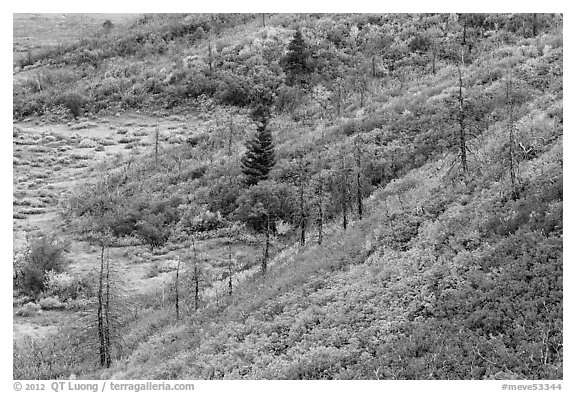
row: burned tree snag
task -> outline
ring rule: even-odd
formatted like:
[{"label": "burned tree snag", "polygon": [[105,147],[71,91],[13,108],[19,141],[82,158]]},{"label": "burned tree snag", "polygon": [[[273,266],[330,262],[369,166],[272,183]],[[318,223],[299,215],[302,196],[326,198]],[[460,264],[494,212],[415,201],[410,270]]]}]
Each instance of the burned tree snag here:
[{"label": "burned tree snag", "polygon": [[102,242],[101,249],[100,266],[99,279],[98,290],[97,311],[98,329],[99,343],[100,365],[105,366],[107,359],[106,341],[104,323],[104,305],[103,296],[105,267],[104,256],[105,250],[105,246]]},{"label": "burned tree snag", "polygon": [[270,219],[268,213],[266,216],[267,224],[266,222],[265,242],[264,251],[262,261],[262,273],[265,274],[267,270],[267,266],[269,257],[270,233]]},{"label": "burned tree snag", "polygon": [[180,320],[179,297],[179,276],[181,263],[181,259],[179,256],[177,265],[175,281],[175,300],[176,318]]},{"label": "burned tree snag", "polygon": [[465,174],[468,173],[467,150],[466,139],[466,117],[464,105],[463,88],[462,67],[464,63],[464,50],[462,47],[461,52],[461,63],[458,69],[459,82],[458,99],[458,114],[459,136],[459,155],[461,167],[462,170]]},{"label": "burned tree snag", "polygon": [[233,265],[231,247],[230,243],[228,246],[229,255],[228,272],[228,295],[232,297],[233,291],[233,268],[232,270]]}]

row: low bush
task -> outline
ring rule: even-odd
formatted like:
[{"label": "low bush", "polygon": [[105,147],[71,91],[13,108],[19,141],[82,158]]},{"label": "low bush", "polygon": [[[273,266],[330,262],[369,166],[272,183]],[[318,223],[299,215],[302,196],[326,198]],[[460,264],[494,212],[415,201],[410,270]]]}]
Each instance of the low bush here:
[{"label": "low bush", "polygon": [[37,315],[41,310],[41,308],[39,304],[32,302],[28,302],[30,303],[27,303],[16,311],[16,315],[25,317],[29,317]]},{"label": "low bush", "polygon": [[139,139],[135,137],[123,137],[119,139],[118,142],[122,144],[128,144],[134,142],[139,141]]},{"label": "low bush", "polygon": [[61,302],[58,298],[59,297],[46,297],[48,298],[44,298],[39,301],[39,306],[40,306],[42,310],[61,310],[65,308],[66,304]]},{"label": "low bush", "polygon": [[188,214],[182,219],[181,224],[182,228],[192,233],[197,232],[205,232],[213,230],[220,228],[225,227],[227,224],[226,220],[221,216],[220,212],[214,213],[208,210],[205,210],[196,215],[192,217]]},{"label": "low bush", "polygon": [[88,139],[82,139],[79,144],[78,147],[81,148],[93,148],[98,146],[98,145],[94,140]]}]

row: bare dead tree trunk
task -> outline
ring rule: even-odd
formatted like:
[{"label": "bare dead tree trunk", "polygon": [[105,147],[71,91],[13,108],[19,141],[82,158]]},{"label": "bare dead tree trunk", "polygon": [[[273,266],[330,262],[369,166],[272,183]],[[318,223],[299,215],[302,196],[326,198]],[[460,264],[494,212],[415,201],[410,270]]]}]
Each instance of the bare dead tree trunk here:
[{"label": "bare dead tree trunk", "polygon": [[359,171],[358,170],[357,177],[357,200],[358,214],[360,221],[363,217],[363,203],[362,199],[361,182],[361,175]]},{"label": "bare dead tree trunk", "polygon": [[537,13],[533,13],[532,18],[533,32],[532,30],[533,36],[534,37],[538,36],[537,35]]},{"label": "bare dead tree trunk", "polygon": [[228,148],[228,156],[231,157],[232,155],[233,133],[234,135],[233,123],[233,119],[231,115],[229,122],[230,121],[229,125],[229,129]]},{"label": "bare dead tree trunk", "polygon": [[262,270],[262,274],[265,275],[267,270],[267,265],[269,257],[269,247],[270,227],[270,223],[269,216],[267,213],[266,217],[267,223],[266,222],[265,242],[262,261],[261,266]]},{"label": "bare dead tree trunk", "polygon": [[305,245],[306,235],[306,216],[304,194],[304,182],[305,170],[303,162],[303,158],[301,154],[299,157],[299,190],[300,224],[300,245],[303,246]]},{"label": "bare dead tree trunk", "polygon": [[198,278],[199,270],[197,264],[197,260],[195,263],[194,273],[195,271],[194,277],[195,293],[194,291],[195,310],[198,310],[199,306],[199,276]]},{"label": "bare dead tree trunk", "polygon": [[193,249],[194,274],[194,280],[193,278],[194,288],[194,298],[195,310],[198,310],[199,306],[199,273],[200,275],[198,264],[196,248],[194,239],[192,239]]},{"label": "bare dead tree trunk", "polygon": [[464,63],[464,50],[462,46],[461,52],[462,50],[461,57],[462,55],[461,64],[458,68],[459,78],[459,93],[458,97],[459,109],[458,117],[459,129],[459,146],[461,167],[464,173],[468,173],[467,152],[466,140],[465,119],[465,114],[463,92],[463,87],[462,70],[461,68]]},{"label": "bare dead tree trunk", "polygon": [[159,138],[159,124],[157,123],[155,132],[154,136],[155,140],[155,162],[157,165],[158,161],[158,156]]},{"label": "bare dead tree trunk", "polygon": [[337,99],[336,106],[337,116],[340,117],[341,117],[341,99],[342,95],[341,88],[341,83],[339,79],[337,86]]},{"label": "bare dead tree trunk", "polygon": [[513,199],[516,199],[517,193],[516,161],[515,159],[514,152],[515,139],[514,130],[513,107],[511,97],[511,87],[512,81],[508,80],[506,86],[506,97],[508,109],[508,120],[509,148],[508,156],[509,166],[509,170],[511,186],[511,194]]},{"label": "bare dead tree trunk", "polygon": [[321,182],[319,188],[318,206],[317,204],[318,212],[318,244],[321,245],[323,240],[323,216],[324,212],[323,211],[323,202],[322,198],[323,188],[322,180],[320,180]]},{"label": "bare dead tree trunk", "polygon": [[111,364],[111,345],[110,328],[111,324],[110,317],[110,265],[109,248],[107,248],[106,263],[106,290],[105,309],[104,307],[105,315],[105,326],[104,331],[105,335],[106,353],[107,354],[106,361],[106,368],[110,368]]},{"label": "bare dead tree trunk", "polygon": [[178,262],[176,271],[175,284],[175,300],[176,318],[180,320],[179,299],[179,275],[180,271],[181,259],[182,258],[178,257]]},{"label": "bare dead tree trunk", "polygon": [[233,273],[232,264],[233,266],[232,257],[231,246],[229,243],[228,247],[229,255],[228,274],[229,274],[228,279],[228,292],[229,296],[232,296],[233,292]]},{"label": "bare dead tree trunk", "polygon": [[347,169],[345,165],[344,152],[342,152],[341,163],[341,185],[340,183],[341,191],[341,196],[343,220],[342,223],[344,231],[347,229],[348,221],[348,207],[350,194],[349,189],[348,180]]},{"label": "bare dead tree trunk", "polygon": [[264,13],[261,14],[262,19],[262,23],[263,27],[266,27],[266,23],[265,18],[266,14]]},{"label": "bare dead tree trunk", "polygon": [[319,151],[318,156],[318,174],[319,172],[318,181],[317,195],[316,202],[316,206],[318,214],[317,218],[318,236],[317,242],[321,246],[323,239],[323,229],[324,211],[323,207],[324,193],[324,181],[322,175],[322,151]]},{"label": "bare dead tree trunk", "polygon": [[306,226],[305,217],[303,209],[304,209],[303,196],[303,186],[301,189],[300,202],[301,207],[300,228],[300,245],[303,246],[305,245],[306,237]]},{"label": "bare dead tree trunk", "polygon": [[101,251],[101,260],[99,276],[98,295],[97,317],[98,323],[98,333],[100,345],[99,347],[100,361],[100,366],[105,366],[107,357],[105,333],[104,330],[104,318],[103,313],[104,303],[103,299],[104,279],[104,275],[105,267],[104,258],[105,246],[102,242]]},{"label": "bare dead tree trunk", "polygon": [[357,208],[358,214],[360,221],[363,217],[363,199],[361,184],[362,159],[361,143],[358,139],[355,140],[356,148],[356,169],[357,171],[356,176],[356,180]]}]

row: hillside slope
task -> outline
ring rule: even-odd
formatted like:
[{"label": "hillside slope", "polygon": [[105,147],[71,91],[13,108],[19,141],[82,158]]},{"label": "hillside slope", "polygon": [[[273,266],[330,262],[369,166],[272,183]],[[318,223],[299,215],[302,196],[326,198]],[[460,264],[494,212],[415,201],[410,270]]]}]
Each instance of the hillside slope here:
[{"label": "hillside slope", "polygon": [[[214,296],[176,320],[173,307],[131,298],[139,310],[121,329],[122,341],[110,368],[93,369],[94,350],[77,351],[74,364],[61,365],[56,374],[33,373],[27,377],[79,375],[86,378],[144,379],[562,379],[563,354],[562,299],[563,180],[563,68],[562,17],[558,15],[437,15],[269,15],[264,28],[255,16],[147,16],[118,41],[95,40],[40,67],[36,74],[22,75],[15,81],[14,114],[16,118],[31,116],[48,123],[75,113],[71,101],[81,102],[81,112],[105,116],[127,109],[155,115],[160,151],[135,139],[136,129],[123,130],[133,152],[101,164],[94,180],[74,189],[61,205],[68,225],[81,236],[107,232],[119,239],[138,239],[144,247],[193,249],[193,239],[220,238],[262,246],[266,219],[274,215],[273,252],[266,274],[246,274],[226,296],[227,278],[233,273],[223,241]],[[246,142],[263,125],[272,131],[277,161],[267,180],[248,188],[240,163]],[[58,74],[68,81],[64,84],[47,82],[38,92],[30,80]],[[264,102],[270,105],[270,117],[261,123],[255,115]],[[78,338],[73,328],[56,340],[66,353],[66,340]],[[181,126],[161,128],[164,117],[177,118]],[[189,288],[181,302],[194,304]],[[252,268],[263,258],[254,254]]]},{"label": "hillside slope", "polygon": [[[517,379],[562,378],[562,178],[557,176],[561,161],[561,140],[557,140],[546,152],[530,163],[543,171],[529,179],[525,194],[516,201],[505,200],[500,195],[501,185],[496,182],[487,188],[460,184],[446,186],[438,176],[430,176],[436,171],[435,164],[413,172],[377,194],[371,204],[371,215],[346,231],[333,234],[323,246],[311,246],[285,261],[265,278],[245,285],[226,308],[207,311],[179,325],[169,324],[138,346],[130,357],[105,375],[112,378],[226,378],[309,379],[330,378],[473,379],[490,378]],[[407,207],[389,213],[387,207],[398,195]],[[398,249],[398,244],[407,240],[406,250]],[[477,182],[492,182],[488,175]],[[410,190],[397,194],[402,187]],[[415,227],[406,229],[407,221]]]}]

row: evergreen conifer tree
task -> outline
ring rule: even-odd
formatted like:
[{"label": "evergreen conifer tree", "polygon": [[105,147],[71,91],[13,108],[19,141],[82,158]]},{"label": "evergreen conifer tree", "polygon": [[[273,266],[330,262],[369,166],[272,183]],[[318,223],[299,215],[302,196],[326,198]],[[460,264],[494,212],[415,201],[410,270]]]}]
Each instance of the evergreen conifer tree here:
[{"label": "evergreen conifer tree", "polygon": [[307,58],[306,49],[306,45],[304,39],[300,30],[297,30],[292,40],[288,46],[288,51],[286,55],[282,60],[281,64],[286,74],[286,84],[294,86],[303,82],[303,76],[307,73],[306,56]]},{"label": "evergreen conifer tree", "polygon": [[258,131],[255,137],[246,143],[247,150],[244,156],[241,160],[242,171],[246,177],[246,185],[251,186],[262,180],[266,180],[270,171],[275,164],[275,156],[271,131],[267,127],[270,116],[270,110],[268,106],[261,104],[256,107],[252,112],[252,118],[257,121],[258,127]]}]

